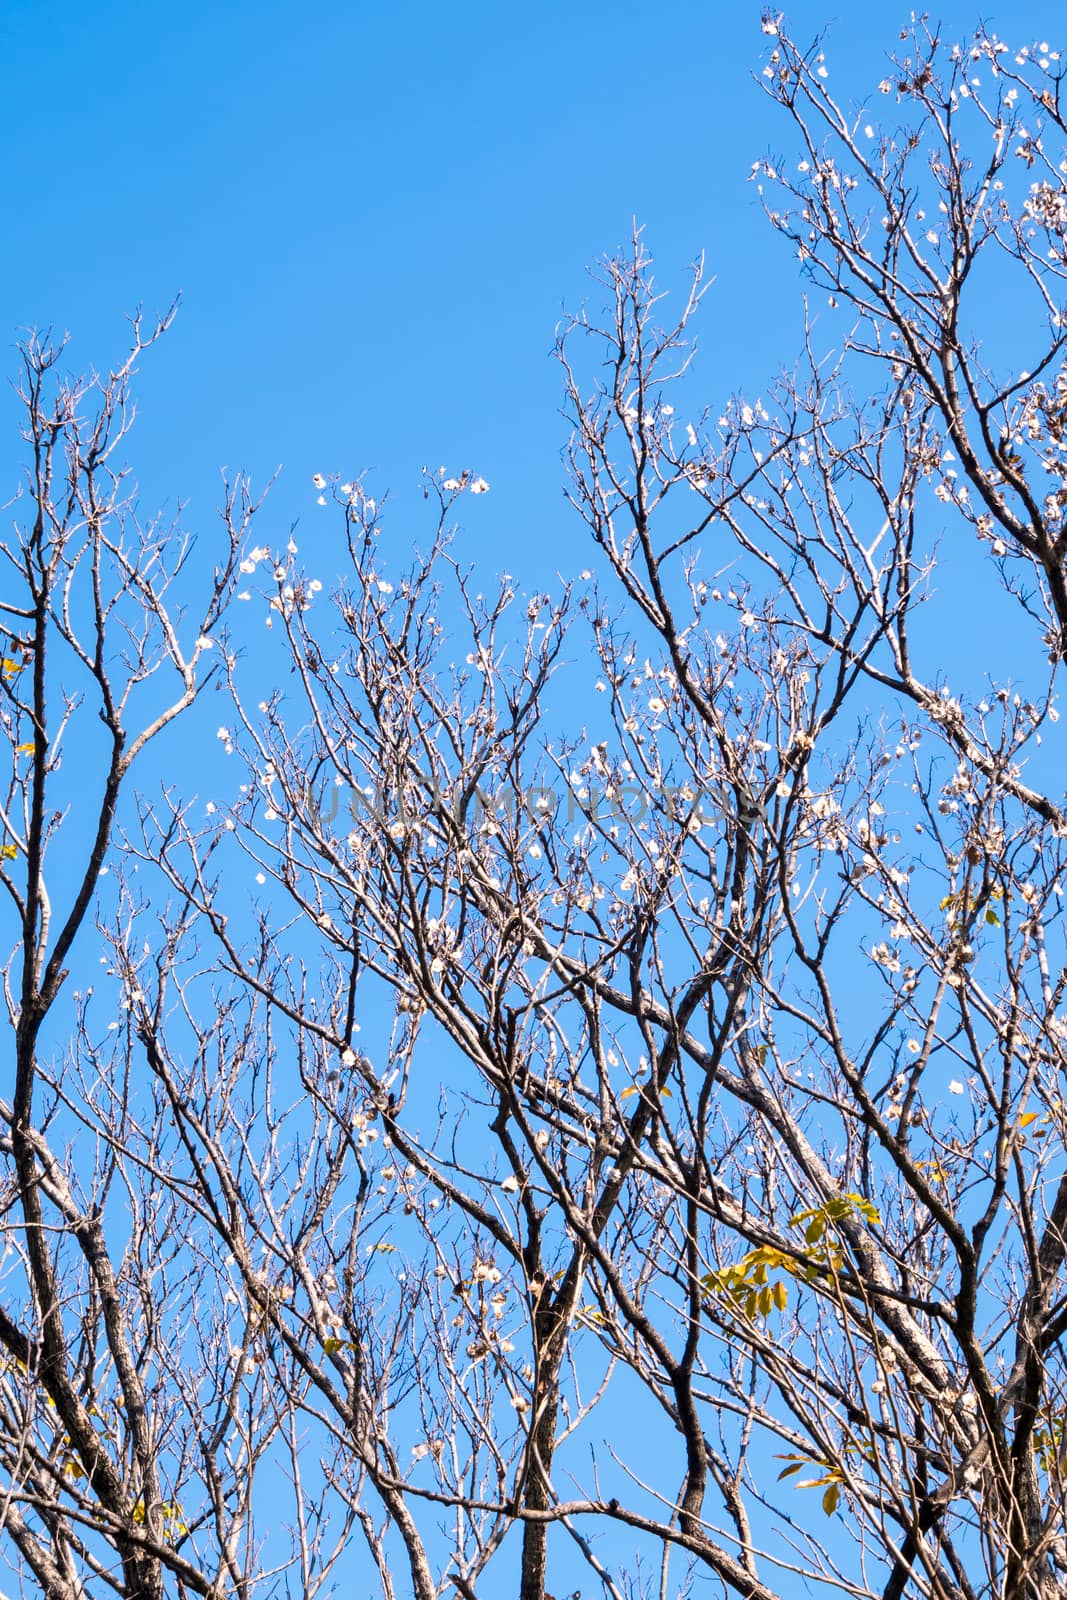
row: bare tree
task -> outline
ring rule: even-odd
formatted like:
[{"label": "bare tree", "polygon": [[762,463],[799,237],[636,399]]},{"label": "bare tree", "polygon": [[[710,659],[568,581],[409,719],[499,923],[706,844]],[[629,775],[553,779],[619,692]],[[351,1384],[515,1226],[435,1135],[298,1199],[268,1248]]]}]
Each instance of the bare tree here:
[{"label": "bare tree", "polygon": [[[98,884],[113,862],[116,815],[133,766],[198,696],[215,626],[234,587],[238,558],[255,510],[242,483],[226,499],[224,553],[191,617],[182,599],[189,548],[179,529],[139,523],[121,454],[133,413],[129,385],[138,359],[171,319],[146,333],[135,320],[130,356],[115,372],[78,383],[62,377],[63,345],[33,338],[21,351],[27,472],[13,506],[15,530],[4,545],[2,724],[10,755],[2,808],[2,879],[16,942],[4,970],[4,995],[14,1046],[10,1097],[1,1101],[4,1224],[0,1449],[3,1527],[25,1588],[61,1600],[97,1591],[149,1598],[173,1589],[201,1595],[242,1592],[252,1564],[245,1538],[256,1464],[292,1413],[293,1393],[246,1399],[220,1336],[219,1306],[200,1286],[219,1277],[218,1235],[194,1227],[197,1210],[181,1168],[182,1150],[163,1098],[137,1084],[128,1010],[121,1021],[100,1021],[90,982],[71,993],[70,960],[99,903]],[[202,1488],[196,1526],[188,1527],[181,1506],[190,1478]]]},{"label": "bare tree", "polygon": [[[166,598],[185,561],[131,523],[111,454],[123,431],[129,366],[102,386],[97,420],[81,421],[82,390],[45,403],[50,352],[26,352],[34,517],[11,550],[26,602],[12,606],[4,682],[11,749],[5,879],[23,931],[7,984],[19,1066],[7,1131],[3,1525],[31,1588],[54,1595],[362,1591],[418,1597],[731,1594],[758,1600],[795,1593],[1049,1600],[1067,1589],[1065,1022],[1061,900],[1067,821],[1055,753],[1065,628],[1067,153],[1054,51],[1009,51],[990,34],[947,48],[920,23],[869,106],[836,102],[820,45],[805,53],[768,17],[767,92],[781,109],[793,152],[755,165],[771,224],[794,245],[812,289],[801,358],[772,388],[701,410],[691,363],[701,275],[670,318],[641,238],[597,276],[606,310],[570,320],[557,347],[570,417],[569,499],[588,532],[587,570],[553,596],[467,572],[450,539],[460,505],[488,486],[472,472],[428,476],[429,548],[401,571],[384,556],[383,513],[360,480],[328,482],[347,536],[348,576],[333,595],[290,547],[252,541],[253,502],[238,484],[224,506],[226,550],[190,637]],[[54,922],[41,873],[57,754],[64,660],[87,677],[114,749],[81,888]],[[111,893],[94,894],[130,762],[196,696],[201,656],[225,674],[232,701],[218,744],[240,772],[231,800],[156,785],[131,810]],[[124,1009],[101,1043],[96,998],[78,991],[62,1071],[41,1056],[72,941],[94,906]],[[263,594],[282,686],[265,693],[220,616],[238,581]]]}]

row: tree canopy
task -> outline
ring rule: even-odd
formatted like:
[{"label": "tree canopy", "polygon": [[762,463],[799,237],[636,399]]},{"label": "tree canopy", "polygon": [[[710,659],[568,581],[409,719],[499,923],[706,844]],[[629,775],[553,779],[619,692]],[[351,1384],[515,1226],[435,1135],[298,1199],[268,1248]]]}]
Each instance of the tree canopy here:
[{"label": "tree canopy", "polygon": [[[2,720],[9,753],[0,845],[14,1070],[0,1103],[4,1260],[0,1292],[0,1531],[21,1591],[54,1599],[381,1593],[385,1599],[727,1596],[1051,1600],[1067,1585],[1065,993],[1062,899],[1067,822],[1057,704],[1067,640],[1067,143],[1056,52],[1009,48],[989,31],[955,44],[919,21],[868,102],[831,98],[821,44],[805,50],[768,16],[762,86],[780,111],[783,150],[751,173],[807,295],[804,345],[771,388],[705,405],[692,356],[704,281],[662,291],[643,234],[595,272],[596,302],[558,330],[575,569],[554,592],[525,592],[521,576],[469,570],[455,529],[490,466],[425,474],[425,523],[398,529],[365,478],[323,473],[314,485],[347,553],[342,581],[309,567],[243,477],[230,480],[217,535],[197,546],[139,513],[124,463],[136,363],[164,328],[135,327],[130,357],[111,374],[74,382],[47,338],[21,350],[26,472],[4,549]],[[173,725],[207,729],[224,703],[210,798],[182,759]]]}]

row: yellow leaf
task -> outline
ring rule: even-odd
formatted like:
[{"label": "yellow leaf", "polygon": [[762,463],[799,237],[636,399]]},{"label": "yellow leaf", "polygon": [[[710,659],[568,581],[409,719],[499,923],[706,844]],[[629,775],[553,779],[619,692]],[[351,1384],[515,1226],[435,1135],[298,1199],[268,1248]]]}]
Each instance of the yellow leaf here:
[{"label": "yellow leaf", "polygon": [[344,1341],[337,1337],[333,1336],[329,1336],[323,1340],[323,1347],[326,1354],[331,1355],[335,1354],[343,1348]]},{"label": "yellow leaf", "polygon": [[658,1093],[664,1097],[671,1098],[671,1090],[665,1086],[657,1090],[656,1085],[648,1083],[641,1083],[643,1084],[633,1085],[621,1091],[620,1099],[625,1099],[638,1093],[645,1088],[653,1088]]},{"label": "yellow leaf", "polygon": [[183,1519],[182,1510],[179,1503],[175,1502],[163,1502],[161,1507],[167,1536],[171,1539],[185,1535],[189,1531]]},{"label": "yellow leaf", "polygon": [[1039,1113],[1035,1112],[1026,1112],[1021,1115],[1019,1119],[1019,1127],[1025,1127],[1037,1119]]},{"label": "yellow leaf", "polygon": [[16,858],[18,854],[17,846],[10,844],[5,844],[0,849],[0,860],[12,860]]},{"label": "yellow leaf", "polygon": [[35,744],[32,740],[21,744],[16,747],[16,754],[33,754],[35,750]]},{"label": "yellow leaf", "polygon": [[835,1482],[826,1489],[822,1498],[822,1506],[824,1511],[828,1516],[833,1514],[838,1507],[840,1496],[840,1485]]}]

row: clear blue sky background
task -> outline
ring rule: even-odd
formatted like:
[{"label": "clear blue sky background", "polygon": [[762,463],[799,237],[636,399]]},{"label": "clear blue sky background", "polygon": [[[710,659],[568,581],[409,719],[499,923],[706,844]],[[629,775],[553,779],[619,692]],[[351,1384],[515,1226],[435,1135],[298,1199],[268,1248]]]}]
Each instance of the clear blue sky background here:
[{"label": "clear blue sky background", "polygon": [[[105,364],[122,347],[124,314],[139,304],[155,312],[181,290],[184,306],[172,335],[143,365],[141,421],[132,451],[148,506],[188,498],[188,526],[210,529],[221,465],[250,470],[259,481],[284,463],[269,519],[278,531],[301,515],[303,542],[337,537],[315,518],[312,472],[374,470],[372,482],[415,510],[416,475],[424,463],[473,468],[491,480],[493,495],[464,505],[466,552],[534,583],[581,564],[581,528],[562,502],[560,375],[547,356],[558,317],[589,293],[584,266],[626,240],[633,216],[644,223],[664,281],[680,285],[686,264],[702,249],[715,282],[701,327],[707,400],[761,382],[796,348],[796,268],[762,220],[748,170],[758,154],[787,148],[788,131],[751,78],[763,54],[759,5],[745,0],[657,9],[623,0],[540,4],[190,3],[175,8],[120,0],[5,0],[0,16],[2,203],[8,243],[0,261],[0,352],[30,323],[71,329],[72,365]],[[908,7],[801,0],[786,13],[802,36],[830,26],[832,87],[857,99],[876,84]],[[1014,43],[1056,32],[1057,0],[987,5],[984,16]],[[953,0],[938,14],[949,32],[974,24],[978,9]],[[9,432],[0,456],[8,482],[14,462]]]}]

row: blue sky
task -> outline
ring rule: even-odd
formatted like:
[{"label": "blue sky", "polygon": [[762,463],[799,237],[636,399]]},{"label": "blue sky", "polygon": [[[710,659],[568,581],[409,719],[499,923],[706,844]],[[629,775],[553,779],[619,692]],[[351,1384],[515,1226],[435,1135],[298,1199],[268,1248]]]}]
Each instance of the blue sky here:
[{"label": "blue sky", "polygon": [[[22,326],[52,324],[74,334],[71,365],[104,364],[119,351],[130,309],[161,310],[180,290],[184,305],[171,336],[143,365],[140,427],[131,451],[149,505],[189,500],[188,526],[209,530],[223,464],[263,479],[283,464],[270,515],[279,528],[314,515],[311,473],[371,469],[374,486],[414,509],[421,465],[470,466],[491,480],[493,495],[467,507],[469,555],[538,583],[580,564],[581,529],[562,501],[560,378],[548,355],[557,319],[590,291],[585,266],[626,239],[634,216],[644,224],[664,282],[680,285],[687,263],[703,249],[714,284],[702,322],[702,377],[709,401],[766,379],[796,346],[795,268],[762,220],[748,171],[755,157],[787,146],[787,130],[751,79],[764,47],[756,2],[655,9],[625,1],[538,5],[192,4],[172,8],[109,0],[93,5],[7,0],[0,21],[0,135],[9,154],[0,180],[9,244],[0,263],[0,343],[9,350]],[[833,86],[851,98],[874,86],[908,8],[801,0],[787,14],[801,36],[829,26]],[[994,4],[984,16],[1015,42],[1055,29],[1055,0],[1030,0],[1013,11]],[[947,32],[972,23],[978,11],[955,0],[941,15]]]}]

